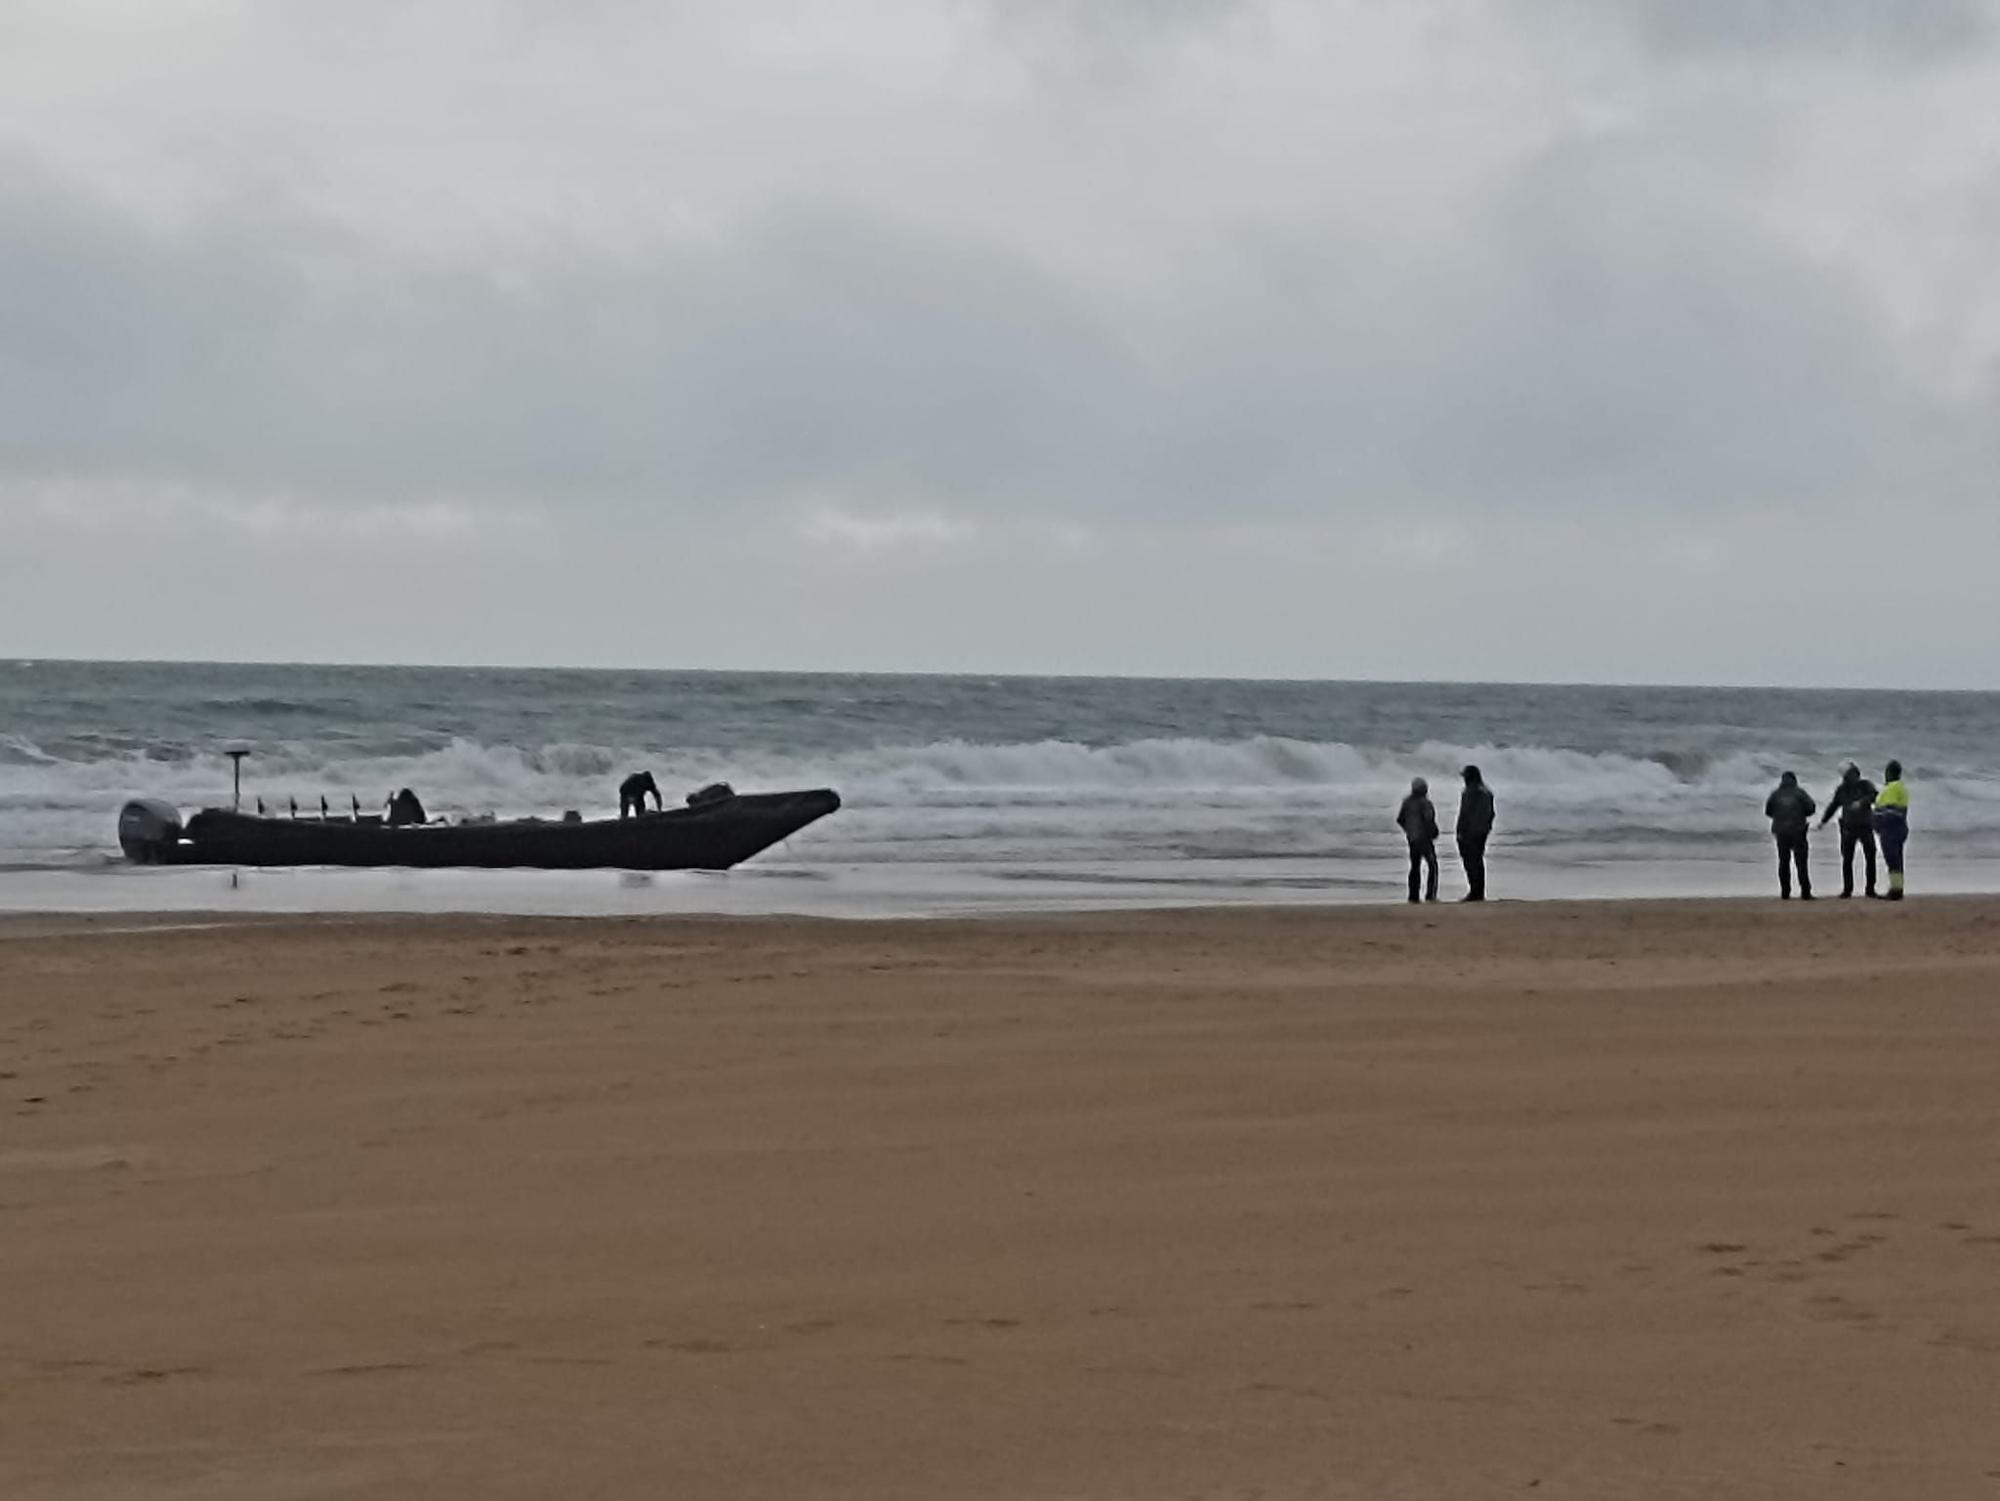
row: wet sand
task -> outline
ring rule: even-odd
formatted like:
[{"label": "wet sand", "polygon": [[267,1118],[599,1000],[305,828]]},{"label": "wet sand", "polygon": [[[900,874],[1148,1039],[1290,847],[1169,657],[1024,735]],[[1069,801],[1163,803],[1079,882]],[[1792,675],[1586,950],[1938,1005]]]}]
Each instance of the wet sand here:
[{"label": "wet sand", "polygon": [[298,920],[0,918],[0,1496],[42,1498],[540,1497],[2000,1497],[2000,900],[1906,904],[1649,903],[1185,913],[962,923],[459,918]]}]

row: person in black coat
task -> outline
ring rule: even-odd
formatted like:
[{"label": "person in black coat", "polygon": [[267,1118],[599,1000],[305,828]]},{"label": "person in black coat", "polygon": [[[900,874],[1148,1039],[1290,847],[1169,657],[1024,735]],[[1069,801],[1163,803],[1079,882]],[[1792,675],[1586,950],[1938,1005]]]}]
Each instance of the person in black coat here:
[{"label": "person in black coat", "polygon": [[1821,829],[1838,815],[1843,877],[1842,898],[1851,898],[1854,893],[1854,857],[1858,846],[1865,855],[1866,897],[1877,898],[1877,848],[1873,824],[1874,807],[1878,792],[1876,785],[1864,777],[1857,764],[1849,762],[1844,769],[1841,782],[1830,795],[1820,822]]},{"label": "person in black coat", "polygon": [[1815,801],[1799,786],[1795,772],[1787,771],[1782,774],[1780,784],[1767,799],[1765,810],[1777,848],[1779,878],[1782,898],[1791,899],[1792,869],[1796,867],[1801,899],[1813,900],[1808,867],[1810,818],[1816,808]]},{"label": "person in black coat", "polygon": [[1485,848],[1495,820],[1495,804],[1491,789],[1484,783],[1480,769],[1472,764],[1461,771],[1464,783],[1455,830],[1456,843],[1466,874],[1469,890],[1463,901],[1480,902],[1485,901]]}]

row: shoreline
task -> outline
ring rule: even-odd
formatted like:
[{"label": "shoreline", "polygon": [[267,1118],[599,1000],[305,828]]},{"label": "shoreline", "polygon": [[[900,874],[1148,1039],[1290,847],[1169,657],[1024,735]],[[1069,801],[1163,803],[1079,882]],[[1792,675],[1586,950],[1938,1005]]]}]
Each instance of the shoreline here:
[{"label": "shoreline", "polygon": [[996,906],[924,913],[685,910],[607,912],[520,912],[474,908],[427,910],[352,908],[301,910],[246,910],[217,907],[72,909],[0,908],[0,939],[14,930],[38,930],[35,936],[262,927],[448,926],[454,924],[605,927],[714,925],[922,928],[963,925],[975,928],[1139,924],[1177,918],[1253,921],[1420,921],[1451,909],[1468,922],[1505,921],[1499,914],[1601,913],[1625,908],[1696,915],[1791,909],[1910,912],[1925,908],[1961,909],[1990,906],[2000,913],[2000,890],[1917,893],[1900,902],[1819,894],[1810,902],[1770,895],[1630,895],[1491,898],[1477,905],[1448,898],[1416,907],[1400,899],[1370,897],[1331,901],[1181,903],[1068,908]]},{"label": "shoreline", "polygon": [[[160,869],[116,864],[87,871],[0,871],[0,913],[361,914],[475,914],[588,917],[797,915],[877,920],[1131,911],[1334,909],[1405,905],[1400,863],[1346,861],[1333,870],[1302,862],[1219,869],[1196,861],[1124,869],[875,864],[845,865],[752,864],[727,872],[372,870],[201,868]],[[1619,863],[1541,869],[1512,862],[1497,867],[1491,891],[1495,904],[1777,898],[1768,863],[1747,861]],[[1925,860],[1913,870],[1912,900],[2000,894],[2000,862]],[[1839,868],[1823,862],[1816,883],[1822,900],[1837,899]],[[1448,869],[1442,905],[1453,904],[1464,888]]]}]

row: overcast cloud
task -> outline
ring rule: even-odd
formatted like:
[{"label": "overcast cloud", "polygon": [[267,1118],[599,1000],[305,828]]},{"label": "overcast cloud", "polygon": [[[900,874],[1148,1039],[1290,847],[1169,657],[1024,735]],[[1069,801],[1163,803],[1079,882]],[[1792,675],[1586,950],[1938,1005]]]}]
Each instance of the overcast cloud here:
[{"label": "overcast cloud", "polygon": [[2000,7],[1977,0],[884,0],[873,4],[469,0],[13,0],[0,33],[0,653],[709,666],[1995,685],[2000,517]]}]

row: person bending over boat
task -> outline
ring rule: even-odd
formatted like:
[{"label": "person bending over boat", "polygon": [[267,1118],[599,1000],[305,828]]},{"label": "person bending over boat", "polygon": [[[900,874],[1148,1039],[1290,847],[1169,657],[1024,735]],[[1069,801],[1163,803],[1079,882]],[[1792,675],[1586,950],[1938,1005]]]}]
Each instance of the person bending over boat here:
[{"label": "person bending over boat", "polygon": [[1410,793],[1399,807],[1395,821],[1405,834],[1409,849],[1408,902],[1419,902],[1420,880],[1427,872],[1427,882],[1424,886],[1424,899],[1435,903],[1438,893],[1439,869],[1435,848],[1439,831],[1434,806],[1429,797],[1426,779],[1419,777],[1413,780]]},{"label": "person bending over boat", "polygon": [[1908,835],[1909,793],[1902,779],[1902,763],[1891,760],[1885,768],[1885,783],[1876,796],[1873,812],[1874,830],[1888,870],[1888,900],[1897,901],[1904,899],[1904,850]]},{"label": "person bending over boat", "polygon": [[620,785],[620,819],[643,815],[645,811],[645,799],[648,794],[653,798],[655,811],[663,811],[663,800],[650,770],[630,774]]}]

